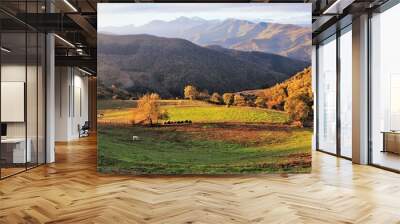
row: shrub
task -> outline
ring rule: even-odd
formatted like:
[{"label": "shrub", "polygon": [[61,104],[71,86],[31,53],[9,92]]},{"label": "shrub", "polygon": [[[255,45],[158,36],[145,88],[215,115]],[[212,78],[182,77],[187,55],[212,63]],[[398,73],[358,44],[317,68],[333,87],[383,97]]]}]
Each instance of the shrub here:
[{"label": "shrub", "polygon": [[265,108],[266,107],[266,103],[265,99],[261,98],[262,97],[257,97],[255,101],[256,102],[254,102],[257,107]]},{"label": "shrub", "polygon": [[203,90],[203,91],[199,93],[198,98],[202,100],[207,100],[211,97],[210,96],[208,92],[208,90]]},{"label": "shrub", "polygon": [[184,97],[187,99],[194,100],[198,98],[199,96],[199,92],[196,87],[191,85],[187,85],[184,89]]},{"label": "shrub", "polygon": [[239,94],[235,94],[234,97],[234,105],[239,106],[246,106],[247,104],[244,96],[243,96]]},{"label": "shrub", "polygon": [[222,96],[224,104],[225,104],[229,106],[233,104],[234,100],[234,94],[230,93],[224,93],[226,94],[222,94],[224,95]]},{"label": "shrub", "polygon": [[298,121],[302,123],[303,124],[309,117],[310,111],[311,113],[311,108],[307,103],[304,98],[304,94],[297,94],[292,96],[287,99],[284,107],[285,111],[289,114],[289,118],[293,121]]},{"label": "shrub", "polygon": [[210,100],[210,102],[217,104],[219,104],[223,103],[223,99],[222,99],[221,95],[215,92],[214,92],[211,97]]},{"label": "shrub", "polygon": [[165,120],[169,118],[169,114],[168,114],[167,110],[164,110],[160,112],[158,119],[162,119]]}]

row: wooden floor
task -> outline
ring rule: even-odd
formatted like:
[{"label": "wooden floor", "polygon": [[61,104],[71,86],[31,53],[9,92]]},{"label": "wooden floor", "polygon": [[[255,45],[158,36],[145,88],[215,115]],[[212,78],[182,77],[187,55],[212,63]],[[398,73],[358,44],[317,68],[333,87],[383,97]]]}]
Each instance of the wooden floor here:
[{"label": "wooden floor", "polygon": [[393,153],[389,152],[383,152],[376,150],[375,149],[373,156],[373,160],[374,164],[380,165],[386,167],[397,170],[400,170],[400,155],[398,154]]},{"label": "wooden floor", "polygon": [[22,172],[26,170],[25,167],[21,168],[11,168],[13,167],[9,168],[10,167],[4,168],[5,167],[1,168],[1,172],[2,178],[5,177],[10,176],[14,174]]},{"label": "wooden floor", "polygon": [[0,181],[0,223],[105,223],[109,224],[136,223],[211,223],[215,224],[230,223],[369,223],[377,224],[400,223],[400,175],[372,167],[353,165],[348,161],[320,153],[313,153],[313,170],[311,174],[213,177],[140,177],[103,175],[96,173],[96,144],[95,137],[78,142],[57,145],[57,163],[40,167],[10,178]]}]

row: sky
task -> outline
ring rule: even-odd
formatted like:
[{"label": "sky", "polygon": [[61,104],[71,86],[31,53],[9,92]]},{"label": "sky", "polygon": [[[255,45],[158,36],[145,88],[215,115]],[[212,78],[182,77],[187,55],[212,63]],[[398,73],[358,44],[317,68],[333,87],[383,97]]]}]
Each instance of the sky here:
[{"label": "sky", "polygon": [[144,25],[154,20],[170,21],[182,16],[191,18],[198,17],[208,20],[213,20],[215,19],[222,20],[231,18],[259,22],[267,22],[302,25],[311,25],[311,4],[309,3],[229,3],[98,3],[98,25],[100,28],[112,26],[123,26],[130,25],[139,26]]}]

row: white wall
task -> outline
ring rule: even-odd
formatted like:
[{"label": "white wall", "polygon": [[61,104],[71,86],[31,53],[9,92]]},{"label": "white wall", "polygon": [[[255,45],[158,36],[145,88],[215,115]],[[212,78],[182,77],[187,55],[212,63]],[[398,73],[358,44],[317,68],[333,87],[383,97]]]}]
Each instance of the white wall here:
[{"label": "white wall", "polygon": [[86,120],[88,122],[88,78],[76,68],[68,67],[56,67],[56,80],[55,87],[56,85],[55,98],[55,141],[70,141],[79,138],[78,125],[82,126]]},{"label": "white wall", "polygon": [[[23,65],[2,65],[1,68],[1,81],[12,81],[25,82],[26,69],[25,64]],[[10,122],[8,123],[7,124],[7,137],[25,137],[25,122]],[[3,110],[7,110],[7,108],[0,108]]]},{"label": "white wall", "polygon": [[[37,97],[36,88],[37,82],[32,76],[33,73],[36,78],[36,67],[32,66],[25,67],[25,65],[18,65],[6,64],[2,65],[1,72],[2,76],[0,81],[7,82],[22,82],[26,83],[25,77],[27,71],[28,73],[27,102],[28,138],[30,133],[29,130],[36,130],[37,116],[36,112],[37,102]],[[8,137],[25,137],[25,122],[7,122],[8,126]],[[7,110],[7,108],[2,108],[2,110]],[[44,105],[38,105],[39,107]],[[35,136],[36,138],[36,131]]]},{"label": "white wall", "polygon": [[[26,107],[24,102],[22,108],[17,109],[19,113],[26,114],[27,117],[20,122],[5,122],[7,125],[7,138],[24,138],[25,134],[29,140],[32,158],[32,162],[44,163],[44,153],[45,148],[44,135],[45,133],[44,128],[45,124],[44,115],[44,94],[45,90],[43,88],[44,84],[43,80],[44,74],[40,71],[42,71],[41,67],[14,63],[16,64],[3,64],[1,67],[1,82],[22,82],[26,85]],[[14,108],[6,107],[2,107],[1,109],[3,113],[17,113],[12,111]],[[24,95],[25,90],[20,90],[20,94]],[[7,97],[7,95],[2,95],[2,97]],[[39,158],[39,162],[35,160]]]},{"label": "white wall", "polygon": [[69,101],[68,90],[70,82],[69,69],[66,67],[56,67],[55,70],[55,128],[55,141],[67,141],[68,139],[69,128],[68,121],[69,114],[68,107],[69,107],[68,102]]},{"label": "white wall", "polygon": [[77,70],[75,70],[74,80],[73,85],[74,86],[73,90],[74,90],[72,98],[75,101],[71,104],[75,106],[72,109],[72,117],[71,124],[72,128],[71,132],[72,136],[77,137],[79,137],[78,127],[77,129],[78,123],[81,127],[85,122],[86,121],[88,121],[88,79],[85,75],[85,77],[81,76],[82,73],[79,73],[79,75],[75,75]]}]

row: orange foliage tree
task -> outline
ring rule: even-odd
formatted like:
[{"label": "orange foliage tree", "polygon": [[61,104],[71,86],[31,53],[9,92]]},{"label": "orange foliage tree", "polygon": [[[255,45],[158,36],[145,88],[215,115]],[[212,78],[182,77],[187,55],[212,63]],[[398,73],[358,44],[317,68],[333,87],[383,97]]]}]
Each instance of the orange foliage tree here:
[{"label": "orange foliage tree", "polygon": [[162,115],[160,108],[158,104],[158,100],[160,100],[160,96],[156,93],[152,93],[150,94],[146,94],[139,98],[137,102],[137,107],[135,119],[135,122],[138,123],[153,124],[154,121],[158,122],[158,120]]},{"label": "orange foliage tree", "polygon": [[199,92],[195,86],[191,85],[187,85],[184,89],[184,97],[191,100],[194,100],[198,98],[200,93]]},{"label": "orange foliage tree", "polygon": [[268,108],[273,109],[283,110],[287,112],[289,116],[292,121],[298,121],[303,124],[305,121],[310,120],[313,115],[312,113],[313,103],[312,82],[311,73],[311,69],[312,68],[308,67],[284,82],[267,89],[263,92],[266,102]]}]

